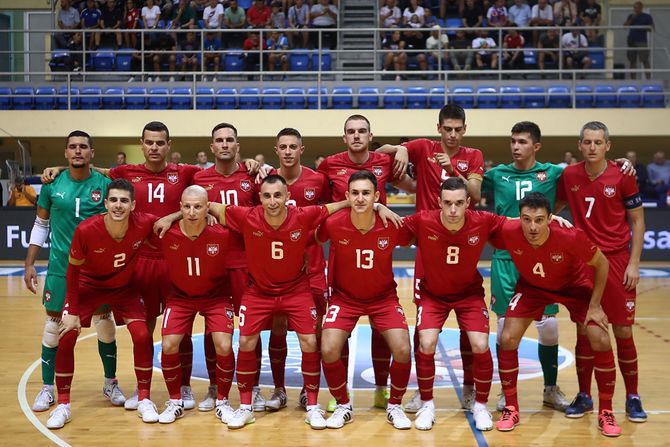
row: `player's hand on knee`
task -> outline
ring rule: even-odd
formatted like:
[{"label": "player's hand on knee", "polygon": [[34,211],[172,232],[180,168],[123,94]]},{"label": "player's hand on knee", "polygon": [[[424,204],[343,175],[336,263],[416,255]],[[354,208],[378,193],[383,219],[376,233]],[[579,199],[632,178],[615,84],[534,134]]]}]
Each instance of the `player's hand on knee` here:
[{"label": "player's hand on knee", "polygon": [[59,339],[63,337],[67,332],[74,330],[79,334],[81,331],[81,325],[79,316],[70,314],[64,314],[59,325]]},{"label": "player's hand on knee", "polygon": [[608,326],[609,324],[608,319],[601,306],[599,305],[594,308],[589,306],[584,324],[586,326],[588,325],[589,321],[593,321],[595,323],[604,330],[608,332]]}]

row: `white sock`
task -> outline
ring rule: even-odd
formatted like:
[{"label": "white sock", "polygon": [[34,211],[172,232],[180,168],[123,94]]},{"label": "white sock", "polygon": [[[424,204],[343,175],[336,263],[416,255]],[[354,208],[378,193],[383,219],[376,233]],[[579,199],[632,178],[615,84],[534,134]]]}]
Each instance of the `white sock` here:
[{"label": "white sock", "polygon": [[475,401],[473,408],[473,411],[480,410],[486,410],[486,405],[482,403]]},{"label": "white sock", "polygon": [[432,399],[427,401],[422,401],[422,407],[426,407],[434,409],[435,408],[434,403],[434,402]]}]

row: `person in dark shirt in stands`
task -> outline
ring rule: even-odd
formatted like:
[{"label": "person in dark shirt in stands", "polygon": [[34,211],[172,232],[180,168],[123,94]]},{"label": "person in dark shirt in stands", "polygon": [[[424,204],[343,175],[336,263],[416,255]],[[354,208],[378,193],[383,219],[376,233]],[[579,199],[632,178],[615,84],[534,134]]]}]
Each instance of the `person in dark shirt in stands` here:
[{"label": "person in dark shirt in stands", "polygon": [[[123,19],[123,11],[116,7],[116,0],[107,0],[107,7],[102,10],[102,14],[100,22],[102,29],[111,30],[120,30]],[[96,47],[99,47],[102,38],[107,36],[112,33],[96,33],[95,35]],[[123,38],[122,33],[117,31],[113,33],[115,35],[116,43],[117,48],[121,47]]]},{"label": "person in dark shirt in stands", "polygon": [[[638,57],[645,69],[649,70],[650,66],[649,59],[649,53],[647,37],[647,32],[654,29],[654,24],[652,16],[643,12],[643,5],[641,1],[636,1],[633,7],[634,11],[627,19],[623,26],[647,26],[651,29],[630,29],[628,36],[627,43],[629,48],[627,55],[631,69],[636,69]],[[651,72],[647,71],[646,74],[647,79],[651,79]],[[631,73],[631,79],[636,79],[636,73]]]},{"label": "person in dark shirt in stands", "polygon": [[647,170],[647,166],[637,160],[637,155],[635,151],[629,151],[625,153],[625,158],[629,160],[635,168],[636,174],[636,179],[641,195],[645,198],[650,198],[654,196],[654,193],[650,183]]}]

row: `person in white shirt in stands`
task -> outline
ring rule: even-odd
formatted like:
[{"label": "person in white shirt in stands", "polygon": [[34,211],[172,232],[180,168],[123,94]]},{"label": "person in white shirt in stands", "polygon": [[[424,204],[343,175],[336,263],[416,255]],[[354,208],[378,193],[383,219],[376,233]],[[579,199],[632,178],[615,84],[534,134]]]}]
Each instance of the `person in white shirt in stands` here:
[{"label": "person in white shirt in stands", "polygon": [[203,19],[206,29],[216,29],[221,28],[223,15],[224,13],[223,5],[216,0],[210,0],[208,6],[204,10],[203,15]]},{"label": "person in white shirt in stands", "polygon": [[564,67],[568,69],[589,69],[592,63],[586,52],[586,48],[588,48],[588,42],[585,36],[578,29],[574,29],[562,36],[561,43],[561,47],[568,51],[564,51]]}]

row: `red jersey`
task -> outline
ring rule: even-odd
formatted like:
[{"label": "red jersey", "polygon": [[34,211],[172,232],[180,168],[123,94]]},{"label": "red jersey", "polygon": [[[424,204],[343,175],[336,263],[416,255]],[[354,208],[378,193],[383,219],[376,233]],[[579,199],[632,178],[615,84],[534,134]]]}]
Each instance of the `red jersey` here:
[{"label": "red jersey", "polygon": [[170,281],[174,294],[180,298],[207,298],[220,296],[225,288],[228,273],[221,266],[224,262],[228,249],[229,231],[219,225],[213,226],[207,225],[201,234],[196,238],[192,240],[183,233],[178,222],[175,222],[162,239],[154,238],[152,242],[159,241],[164,258],[167,263]]},{"label": "red jersey", "polygon": [[516,36],[508,35],[505,37],[504,42],[506,48],[524,48],[525,42],[525,38],[520,34],[518,32]]},{"label": "red jersey", "polygon": [[444,299],[458,299],[465,296],[484,295],[483,280],[477,268],[480,255],[490,235],[500,231],[507,218],[486,212],[465,210],[465,222],[462,228],[456,232],[449,231],[441,222],[439,210],[421,211],[404,219],[404,228],[416,236],[416,242],[424,269],[424,275],[419,284],[420,289],[437,298]]},{"label": "red jersey", "polygon": [[321,243],[331,240],[329,262],[329,285],[336,291],[353,300],[364,301],[371,301],[377,298],[384,298],[397,287],[392,270],[393,250],[396,245],[408,245],[412,237],[409,233],[399,230],[392,223],[386,229],[379,217],[375,212],[375,223],[373,228],[363,235],[352,223],[350,210],[346,209],[333,214],[317,231],[317,238]]},{"label": "red jersey", "polygon": [[550,222],[550,235],[544,244],[539,247],[532,246],[526,239],[522,232],[520,220],[508,220],[501,229],[491,241],[496,248],[508,250],[521,277],[525,282],[533,286],[547,291],[560,293],[562,289],[571,288],[585,285],[592,286],[587,270],[587,263],[591,261],[598,248],[582,230],[562,228],[557,222]]},{"label": "red jersey", "polygon": [[605,254],[628,250],[630,239],[630,228],[627,218],[627,210],[641,207],[642,203],[635,177],[624,175],[615,162],[609,161],[606,170],[597,179],[590,181],[583,162],[568,166],[564,170],[559,181],[557,193],[557,198],[567,201],[570,208],[572,218],[576,227],[582,229],[598,246]]},{"label": "red jersey", "polygon": [[386,191],[385,189],[386,183],[395,181],[393,173],[393,159],[390,155],[374,152],[369,152],[369,156],[367,161],[360,165],[353,162],[349,157],[348,152],[345,151],[326,157],[318,167],[318,171],[326,175],[331,185],[333,201],[340,201],[345,199],[345,193],[348,189],[348,181],[351,174],[363,170],[367,170],[373,173],[377,179],[378,184],[377,189],[380,193],[379,203],[386,204]]},{"label": "red jersey", "polygon": [[286,219],[278,230],[273,228],[265,221],[263,206],[249,207],[228,206],[221,217],[225,219],[225,225],[242,234],[244,238],[249,273],[253,284],[263,293],[269,295],[282,295],[300,288],[309,293],[309,286],[305,272],[305,249],[309,241],[309,234],[330,214],[325,206],[312,206],[300,208],[289,206]]},{"label": "red jersey", "polygon": [[[416,139],[402,144],[407,148],[410,162],[414,164],[417,175],[416,210],[419,211],[439,209],[438,202],[442,182],[450,177],[435,159],[435,154],[443,152],[440,141],[435,141],[427,139]],[[482,180],[484,173],[484,162],[482,152],[478,149],[461,146],[456,154],[450,158],[454,169],[467,179],[474,178]],[[474,201],[470,207],[474,207]]]},{"label": "red jersey", "polygon": [[[215,166],[197,172],[193,179],[193,184],[201,186],[207,191],[209,201],[230,205],[236,205],[250,207],[259,204],[259,188],[243,163],[238,163],[239,169],[230,175],[226,176],[216,171]],[[223,265],[227,268],[245,268],[247,264],[244,249],[244,241],[242,235],[236,232],[231,232],[228,250]]]}]

